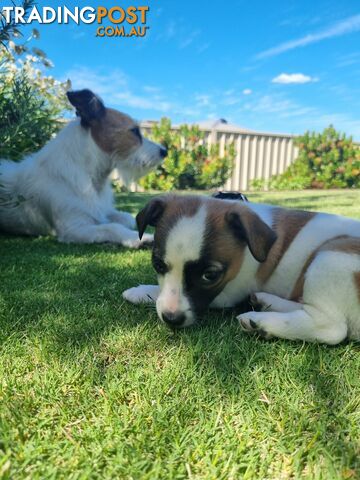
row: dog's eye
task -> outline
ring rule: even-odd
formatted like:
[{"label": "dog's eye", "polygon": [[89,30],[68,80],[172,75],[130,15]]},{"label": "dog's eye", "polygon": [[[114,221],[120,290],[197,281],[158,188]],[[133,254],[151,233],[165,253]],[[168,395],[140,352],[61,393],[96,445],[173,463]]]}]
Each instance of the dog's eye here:
[{"label": "dog's eye", "polygon": [[139,127],[137,126],[134,127],[129,130],[141,141],[142,139],[141,133]]},{"label": "dog's eye", "polygon": [[152,262],[153,266],[155,270],[158,274],[163,275],[167,273],[169,269],[168,268],[164,261],[157,257],[153,257]]},{"label": "dog's eye", "polygon": [[207,270],[205,270],[201,277],[201,280],[203,284],[212,284],[219,280],[222,274],[222,272],[221,270],[209,269]]}]

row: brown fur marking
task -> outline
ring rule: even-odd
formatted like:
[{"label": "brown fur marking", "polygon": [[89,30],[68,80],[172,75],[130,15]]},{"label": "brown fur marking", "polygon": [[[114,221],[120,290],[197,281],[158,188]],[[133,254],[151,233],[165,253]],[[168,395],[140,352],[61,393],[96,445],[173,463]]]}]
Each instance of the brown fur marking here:
[{"label": "brown fur marking", "polygon": [[116,153],[121,157],[127,157],[132,150],[140,146],[140,140],[130,129],[137,126],[132,118],[114,109],[106,108],[106,113],[102,118],[91,125],[91,135],[101,150],[109,154]]},{"label": "brown fur marking", "polygon": [[210,257],[228,265],[228,269],[222,281],[221,290],[225,284],[232,280],[236,276],[240,269],[243,261],[246,244],[244,240],[244,247],[239,246],[239,242],[235,237],[227,224],[225,215],[229,208],[228,204],[220,205],[217,200],[215,207],[213,208],[209,207],[207,219],[207,236],[205,243],[209,245],[209,251]]},{"label": "brown fur marking", "polygon": [[316,213],[297,210],[284,209],[275,207],[273,211],[273,222],[272,227],[278,237],[270,251],[267,259],[264,263],[260,265],[256,275],[258,281],[262,284],[268,280],[280,262],[283,256],[286,252],[295,238],[303,227],[316,215]]},{"label": "brown fur marking", "polygon": [[305,276],[308,269],[311,264],[318,253],[324,251],[337,251],[352,254],[356,254],[360,255],[360,239],[356,237],[351,237],[343,235],[328,240],[318,247],[309,257],[304,265],[302,270],[297,280],[293,290],[291,294],[290,299],[295,301],[302,297],[305,280]]},{"label": "brown fur marking", "polygon": [[155,235],[155,247],[159,255],[163,255],[165,251],[165,247],[168,235],[171,229],[180,218],[185,216],[188,217],[194,216],[198,210],[201,204],[201,197],[189,195],[190,196],[179,196],[171,194],[160,197],[163,201],[165,206],[164,211],[159,220],[156,226]]}]

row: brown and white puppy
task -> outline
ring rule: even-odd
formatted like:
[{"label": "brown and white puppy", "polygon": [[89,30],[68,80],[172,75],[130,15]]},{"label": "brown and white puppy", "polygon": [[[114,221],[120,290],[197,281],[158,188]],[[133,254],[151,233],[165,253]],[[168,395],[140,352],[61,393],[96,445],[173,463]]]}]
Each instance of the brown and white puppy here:
[{"label": "brown and white puppy", "polygon": [[[59,134],[37,153],[27,157],[19,163],[8,161],[0,161],[0,198],[5,200],[0,204],[0,230],[15,234],[38,235],[55,234],[59,240],[64,242],[93,243],[112,242],[135,248],[139,247],[141,243],[135,230],[135,220],[129,213],[117,211],[113,206],[113,196],[109,176],[116,167],[126,181],[143,176],[163,160],[166,154],[165,148],[148,140],[141,135],[138,124],[129,116],[111,108],[106,108],[102,101],[90,90],[70,91],[67,95],[70,102],[76,109],[78,119],[70,122]],[[153,239],[148,235],[142,240],[147,242]]]},{"label": "brown and white puppy", "polygon": [[243,329],[250,332],[262,332],[266,337],[275,336],[285,338],[336,344],[347,338],[360,339],[360,222],[339,216],[288,209],[267,205],[220,200],[207,197],[169,195],[153,199],[136,217],[141,236],[148,224],[156,227],[152,262],[159,278],[159,286],[141,285],[123,292],[124,298],[134,303],[155,301],[159,317],[171,327],[186,327],[196,322],[196,315],[207,307],[221,308],[234,306],[249,296],[263,309],[242,314],[238,318]]}]

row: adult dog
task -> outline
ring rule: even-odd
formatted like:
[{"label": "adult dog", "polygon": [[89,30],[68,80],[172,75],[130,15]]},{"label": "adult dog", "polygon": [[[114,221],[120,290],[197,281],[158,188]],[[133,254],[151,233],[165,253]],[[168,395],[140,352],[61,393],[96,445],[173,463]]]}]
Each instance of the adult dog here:
[{"label": "adult dog", "polygon": [[[1,160],[0,165],[0,230],[15,234],[38,235],[55,234],[61,242],[92,243],[111,242],[134,248],[141,246],[137,232],[132,230],[135,226],[135,220],[129,213],[117,211],[113,206],[113,196],[109,176],[116,167],[126,180],[140,177],[155,167],[167,155],[165,148],[142,137],[137,123],[130,117],[114,109],[106,108],[102,101],[90,90],[67,92],[68,100],[76,109],[78,118],[71,122],[53,139],[37,153],[27,157],[19,163]],[[142,240],[147,242],[153,239],[148,235]]]},{"label": "adult dog", "polygon": [[124,298],[134,303],[155,301],[159,317],[171,327],[184,327],[194,323],[198,312],[209,306],[216,308],[231,307],[251,296],[251,300],[263,311],[250,311],[238,317],[242,328],[250,332],[261,332],[265,337],[275,336],[285,338],[336,344],[347,338],[360,339],[360,221],[333,215],[286,209],[273,206],[193,196],[171,196],[156,197],[136,216],[141,237],[147,225],[156,226],[152,263],[158,275],[159,286],[141,285],[123,292]]}]

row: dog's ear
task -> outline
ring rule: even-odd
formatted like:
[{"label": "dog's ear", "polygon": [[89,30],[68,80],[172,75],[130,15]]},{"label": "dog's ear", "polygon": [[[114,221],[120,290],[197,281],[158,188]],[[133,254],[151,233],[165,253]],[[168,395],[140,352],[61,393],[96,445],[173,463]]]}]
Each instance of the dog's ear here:
[{"label": "dog's ear", "polygon": [[241,206],[227,212],[226,217],[226,221],[236,237],[242,241],[246,241],[251,253],[256,260],[263,263],[266,260],[270,250],[277,238],[276,233],[256,214],[247,207]]},{"label": "dog's ear", "polygon": [[147,226],[156,226],[156,225],[163,213],[165,209],[166,203],[165,199],[162,197],[158,197],[153,199],[146,205],[144,209],[140,211],[136,217],[136,221],[139,233],[139,237],[141,241],[141,239]]},{"label": "dog's ear", "polygon": [[101,99],[90,90],[86,89],[82,89],[84,90],[70,91],[67,92],[67,96],[69,101],[76,109],[76,113],[81,119],[83,126],[89,126],[93,122],[100,119],[101,117],[105,115],[105,108],[104,104]]}]

